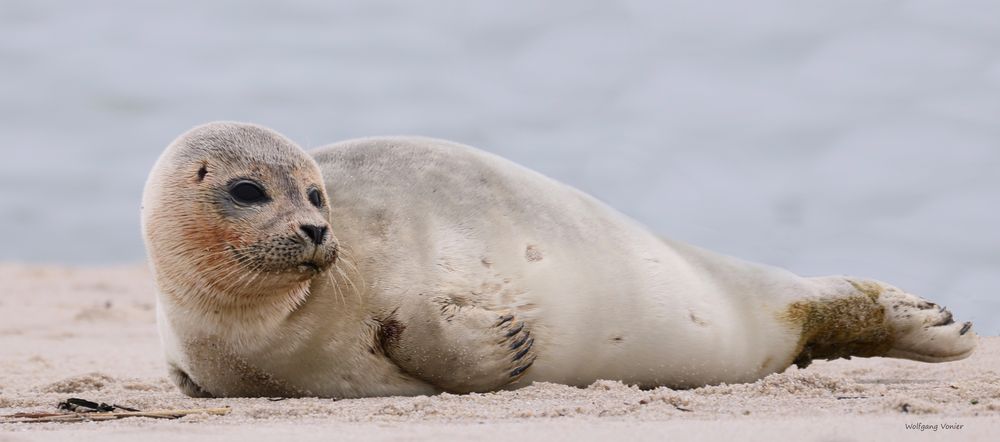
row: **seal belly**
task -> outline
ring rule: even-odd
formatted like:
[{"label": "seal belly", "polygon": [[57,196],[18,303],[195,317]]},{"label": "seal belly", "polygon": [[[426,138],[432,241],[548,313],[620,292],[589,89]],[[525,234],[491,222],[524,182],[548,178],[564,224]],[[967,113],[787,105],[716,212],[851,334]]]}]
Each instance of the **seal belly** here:
[{"label": "seal belly", "polygon": [[667,385],[685,387],[715,383],[753,380],[773,371],[794,347],[795,341],[789,329],[778,324],[768,314],[780,301],[759,292],[767,287],[758,287],[753,294],[731,292],[703,274],[683,255],[669,246],[651,247],[641,240],[633,249],[584,264],[571,258],[594,252],[592,245],[562,246],[567,252],[567,262],[560,263],[558,254],[553,256],[544,273],[527,277],[530,297],[542,312],[538,318],[540,356],[527,380],[587,385],[598,379],[614,379],[645,386]]}]

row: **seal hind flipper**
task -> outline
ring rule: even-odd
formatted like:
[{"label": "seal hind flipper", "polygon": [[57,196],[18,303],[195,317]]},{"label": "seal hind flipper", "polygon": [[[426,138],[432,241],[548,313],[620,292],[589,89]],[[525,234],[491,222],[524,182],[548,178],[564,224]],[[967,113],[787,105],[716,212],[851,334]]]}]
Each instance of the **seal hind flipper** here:
[{"label": "seal hind flipper", "polygon": [[[493,391],[519,380],[533,364],[537,356],[534,338],[531,333],[531,326],[516,314],[495,312],[487,308],[471,304],[455,305],[450,297],[442,296],[429,299],[420,297],[408,308],[402,307],[380,323],[394,324],[390,328],[391,336],[377,339],[388,357],[407,373],[450,393],[464,393]],[[406,324],[398,324],[397,311],[402,317],[413,318]]]},{"label": "seal hind flipper", "polygon": [[970,355],[976,345],[975,334],[969,334],[972,323],[955,323],[951,312],[936,304],[888,285],[872,281],[845,279],[850,287],[819,298],[804,299],[791,303],[781,316],[797,325],[800,331],[799,344],[791,362],[803,369],[815,359],[831,360],[841,358],[882,356],[929,362],[944,362],[962,359]]}]

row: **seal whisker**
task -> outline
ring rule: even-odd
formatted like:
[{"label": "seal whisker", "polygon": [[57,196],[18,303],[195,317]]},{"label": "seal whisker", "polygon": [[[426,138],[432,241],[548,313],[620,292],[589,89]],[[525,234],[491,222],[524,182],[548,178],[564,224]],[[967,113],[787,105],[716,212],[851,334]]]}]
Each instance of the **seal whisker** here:
[{"label": "seal whisker", "polygon": [[228,285],[226,289],[227,292],[242,292],[247,286],[251,282],[256,279],[257,272],[255,270],[260,266],[258,265],[248,269],[244,269],[242,274]]},{"label": "seal whisker", "polygon": [[361,280],[363,290],[367,292],[367,283],[364,276],[364,273],[360,271],[360,270],[355,262],[353,262],[357,260],[353,257],[353,254],[346,245],[341,244],[339,250],[347,255],[341,255],[342,259],[337,261],[343,261],[345,265],[350,265],[355,275],[359,275]]},{"label": "seal whisker", "polygon": [[[232,266],[239,263],[235,258],[231,258],[219,262],[206,268],[201,271],[204,273],[210,273],[228,266]],[[196,265],[201,261],[196,262],[192,264]]]},{"label": "seal whisker", "polygon": [[[240,270],[239,261],[233,257],[224,261],[201,273],[207,276],[214,276],[214,278],[208,280],[207,283],[208,287],[223,283],[230,277]],[[218,270],[224,270],[223,275],[213,275],[211,274]]]},{"label": "seal whisker", "polygon": [[239,290],[242,291],[245,289],[250,288],[251,285],[259,279],[262,274],[262,268],[261,264],[247,270],[247,274],[249,274],[252,276],[239,286]]},{"label": "seal whisker", "polygon": [[331,272],[327,272],[327,276],[328,280],[333,287],[335,292],[338,296],[341,302],[342,306],[346,307],[346,302],[338,283],[333,273]]},{"label": "seal whisker", "polygon": [[361,295],[357,288],[352,281],[349,275],[345,274],[344,270],[335,264],[335,269],[346,281],[351,287],[357,298],[359,303],[363,302]]},{"label": "seal whisker", "polygon": [[263,268],[263,263],[257,263],[247,266],[242,262],[238,262],[234,267],[227,277],[231,276],[237,272],[243,271],[243,273],[236,279],[228,283],[225,291],[230,292],[238,288],[238,291],[241,291],[247,287],[261,275],[259,271]]},{"label": "seal whisker", "polygon": [[235,288],[245,279],[251,275],[251,272],[241,266],[234,266],[234,268],[230,275],[230,276],[235,275],[236,272],[243,271],[237,278],[229,283],[226,291],[230,291]]},{"label": "seal whisker", "polygon": [[222,267],[217,270],[223,270],[223,273],[215,276],[214,282],[221,284],[227,284],[232,282],[230,279],[235,276],[244,269],[239,261],[234,259],[229,261]]}]

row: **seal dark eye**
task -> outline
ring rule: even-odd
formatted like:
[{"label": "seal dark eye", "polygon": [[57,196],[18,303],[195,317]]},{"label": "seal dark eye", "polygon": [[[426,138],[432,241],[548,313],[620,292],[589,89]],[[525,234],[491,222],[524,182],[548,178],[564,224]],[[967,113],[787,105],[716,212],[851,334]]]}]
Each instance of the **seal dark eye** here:
[{"label": "seal dark eye", "polygon": [[238,181],[230,187],[229,193],[237,202],[247,204],[259,203],[266,202],[268,199],[266,192],[256,183],[249,181]]},{"label": "seal dark eye", "polygon": [[322,195],[320,193],[317,189],[310,189],[307,194],[308,199],[312,205],[318,208],[322,207],[323,203]]}]

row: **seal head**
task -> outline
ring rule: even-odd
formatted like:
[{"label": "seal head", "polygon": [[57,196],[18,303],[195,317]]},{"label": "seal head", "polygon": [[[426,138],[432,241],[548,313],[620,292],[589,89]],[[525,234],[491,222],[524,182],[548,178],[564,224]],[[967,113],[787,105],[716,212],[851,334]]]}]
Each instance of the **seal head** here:
[{"label": "seal head", "polygon": [[306,296],[311,278],[328,268],[336,260],[337,244],[329,225],[328,200],[319,169],[315,161],[290,140],[271,130],[251,124],[220,122],[196,127],[175,140],[161,156],[147,182],[143,200],[143,229],[158,284],[180,302],[194,301],[202,306],[223,307],[265,307],[267,298],[288,305],[296,305]]}]

